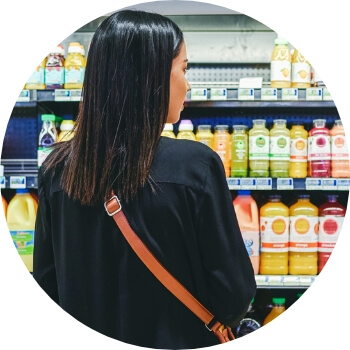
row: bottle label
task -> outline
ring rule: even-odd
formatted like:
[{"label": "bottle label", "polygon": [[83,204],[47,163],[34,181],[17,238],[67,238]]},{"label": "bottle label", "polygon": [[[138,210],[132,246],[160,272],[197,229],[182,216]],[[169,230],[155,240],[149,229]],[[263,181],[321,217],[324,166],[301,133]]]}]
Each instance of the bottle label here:
[{"label": "bottle label", "polygon": [[232,141],[233,145],[233,150],[232,155],[231,155],[234,160],[246,160],[247,158],[248,145],[246,140],[240,139],[242,140],[234,140]]},{"label": "bottle label", "polygon": [[269,136],[259,135],[261,136],[250,136],[249,139],[249,159],[252,160],[269,160]]},{"label": "bottle label", "polygon": [[317,160],[329,160],[331,159],[330,148],[330,136],[326,135],[317,135],[315,136],[309,136],[308,139],[308,160],[312,161]]},{"label": "bottle label", "polygon": [[337,135],[335,136],[331,136],[330,140],[331,150],[331,154],[332,160],[349,160],[349,156],[348,149],[345,136],[341,135]]},{"label": "bottle label", "polygon": [[286,60],[274,60],[276,61],[271,61],[271,81],[281,81],[290,82],[291,80],[291,65],[290,61]]},{"label": "bottle label", "polygon": [[264,217],[260,217],[261,241],[261,252],[288,252],[289,242],[289,217],[280,216],[272,217]]},{"label": "bottle label", "polygon": [[242,231],[242,234],[243,240],[249,256],[259,256],[259,232],[249,231]]},{"label": "bottle label", "polygon": [[297,63],[292,63],[292,82],[301,83],[310,83],[311,81],[311,67],[308,63],[304,62],[299,62]]},{"label": "bottle label", "polygon": [[38,167],[42,167],[41,166],[47,157],[51,152],[52,151],[52,147],[39,147],[38,150]]},{"label": "bottle label", "polygon": [[319,224],[317,215],[313,217],[302,215],[296,216],[290,216],[290,237],[289,250],[293,252],[317,252],[318,242],[318,224]]},{"label": "bottle label", "polygon": [[70,68],[65,69],[65,83],[83,83],[85,71],[85,68],[83,67],[71,67],[73,68],[68,69]]},{"label": "bottle label", "polygon": [[64,67],[46,67],[46,77],[45,77],[47,86],[48,85],[64,85],[65,71]]},{"label": "bottle label", "polygon": [[27,84],[44,84],[45,82],[45,69],[43,68],[37,68],[31,75],[28,81],[27,80]]},{"label": "bottle label", "polygon": [[307,139],[299,138],[292,138],[290,144],[290,162],[297,162],[302,163],[307,162]]},{"label": "bottle label", "polygon": [[34,244],[34,230],[19,230],[17,231],[10,231],[13,241],[17,250],[20,255],[26,255],[33,254]]},{"label": "bottle label", "polygon": [[289,161],[290,157],[290,137],[282,136],[270,136],[270,153],[269,155],[271,160],[285,160]]},{"label": "bottle label", "polygon": [[338,238],[344,221],[344,217],[328,215],[326,216],[319,216],[319,235],[318,252],[332,252],[334,248]]}]

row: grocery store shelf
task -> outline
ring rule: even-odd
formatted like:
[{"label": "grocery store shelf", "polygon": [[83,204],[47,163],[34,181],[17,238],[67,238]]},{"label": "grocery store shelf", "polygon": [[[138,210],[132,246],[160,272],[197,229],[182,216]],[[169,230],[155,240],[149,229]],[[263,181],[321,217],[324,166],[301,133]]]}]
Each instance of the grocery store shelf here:
[{"label": "grocery store shelf", "polygon": [[255,278],[257,284],[257,288],[286,288],[290,289],[295,288],[307,288],[311,286],[317,276],[299,275],[256,275]]}]

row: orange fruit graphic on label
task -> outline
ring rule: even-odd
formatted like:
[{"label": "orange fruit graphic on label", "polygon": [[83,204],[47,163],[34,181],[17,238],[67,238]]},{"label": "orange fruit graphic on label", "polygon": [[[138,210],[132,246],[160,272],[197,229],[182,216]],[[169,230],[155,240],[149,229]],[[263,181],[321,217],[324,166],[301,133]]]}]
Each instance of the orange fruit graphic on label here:
[{"label": "orange fruit graphic on label", "polygon": [[280,219],[277,219],[273,221],[272,225],[272,229],[274,233],[278,234],[282,234],[284,233],[286,228],[286,224],[284,220]]},{"label": "orange fruit graphic on label", "polygon": [[339,137],[338,137],[334,139],[334,145],[338,148],[340,148],[344,146],[345,142],[345,140],[343,138]]},{"label": "orange fruit graphic on label", "polygon": [[302,218],[301,219],[297,219],[295,223],[295,228],[296,232],[300,234],[304,234],[308,232],[310,228],[310,224],[309,223],[306,219]]},{"label": "orange fruit graphic on label", "polygon": [[288,77],[289,75],[289,70],[286,68],[285,68],[281,70],[281,72],[284,77]]},{"label": "orange fruit graphic on label", "polygon": [[296,149],[301,150],[303,150],[305,147],[305,142],[301,140],[300,140],[296,142]]},{"label": "orange fruit graphic on label", "polygon": [[305,79],[307,76],[307,72],[304,70],[299,71],[298,73],[300,77],[300,78]]}]

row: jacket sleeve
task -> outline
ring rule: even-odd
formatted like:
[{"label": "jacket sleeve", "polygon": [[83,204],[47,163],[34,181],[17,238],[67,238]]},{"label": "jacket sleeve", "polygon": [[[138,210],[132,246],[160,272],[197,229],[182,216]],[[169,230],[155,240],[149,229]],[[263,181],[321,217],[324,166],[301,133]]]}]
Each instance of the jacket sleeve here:
[{"label": "jacket sleeve", "polygon": [[51,226],[51,213],[49,201],[45,192],[43,171],[41,166],[38,176],[38,207],[36,219],[34,245],[33,277],[44,291],[57,303],[59,303],[55,264],[53,250],[53,246]]},{"label": "jacket sleeve", "polygon": [[202,199],[199,210],[198,232],[200,252],[203,264],[205,282],[207,290],[208,308],[214,315],[217,320],[233,327],[243,318],[256,291],[256,285],[254,273],[238,224],[226,178],[222,162],[216,152],[212,157],[208,170]]}]

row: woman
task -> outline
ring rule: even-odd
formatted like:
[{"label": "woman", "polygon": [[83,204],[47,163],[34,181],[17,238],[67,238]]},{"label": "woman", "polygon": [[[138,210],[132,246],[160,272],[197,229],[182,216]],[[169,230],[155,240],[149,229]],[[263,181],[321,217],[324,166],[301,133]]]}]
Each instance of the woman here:
[{"label": "woman", "polygon": [[74,139],[58,144],[39,171],[39,205],[37,217],[34,258],[34,278],[53,300],[76,319],[95,330],[108,336],[129,343],[150,348],[196,348],[218,344],[216,337],[206,329],[202,322],[161,285],[130,248],[112,218],[107,215],[103,205],[113,190],[121,200],[125,214],[131,226],[160,262],[203,304],[222,322],[234,326],[243,316],[255,292],[255,280],[251,264],[241,237],[226,180],[221,159],[207,146],[192,141],[168,139],[160,136],[165,122],[176,123],[179,119],[189,86],[185,76],[188,60],[182,32],[172,21],[160,15],[129,10],[118,12],[107,18],[98,28],[91,42],[83,90],[83,99],[78,113]]}]

